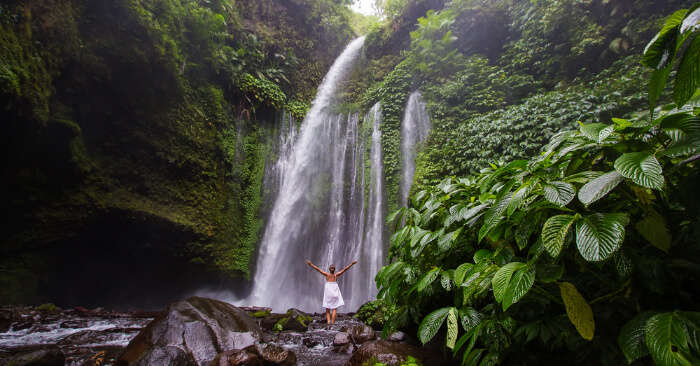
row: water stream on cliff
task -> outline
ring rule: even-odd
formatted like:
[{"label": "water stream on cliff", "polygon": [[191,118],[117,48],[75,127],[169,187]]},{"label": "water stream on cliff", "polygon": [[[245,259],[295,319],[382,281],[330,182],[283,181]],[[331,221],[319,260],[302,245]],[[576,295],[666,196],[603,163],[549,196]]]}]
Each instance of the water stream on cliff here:
[{"label": "water stream on cliff", "polygon": [[381,120],[380,105],[375,105],[361,122],[358,113],[337,113],[337,99],[349,74],[360,55],[364,38],[358,38],[350,43],[336,60],[321,84],[319,91],[298,132],[291,125],[281,132],[277,160],[267,172],[264,184],[266,192],[276,192],[260,245],[253,286],[249,296],[235,303],[272,307],[276,311],[283,311],[292,307],[307,311],[321,311],[323,278],[305,264],[306,258],[325,269],[332,263],[339,269],[356,259],[359,263],[338,281],[347,305],[340,311],[353,311],[377,294],[373,279],[383,262],[384,214],[384,196],[379,124]]},{"label": "water stream on cliff", "polygon": [[414,91],[409,97],[405,110],[403,119],[401,125],[401,141],[402,171],[401,183],[399,189],[399,203],[406,205],[413,181],[415,172],[415,165],[416,151],[419,146],[427,137],[431,127],[430,120],[426,110],[425,104],[419,91]]}]

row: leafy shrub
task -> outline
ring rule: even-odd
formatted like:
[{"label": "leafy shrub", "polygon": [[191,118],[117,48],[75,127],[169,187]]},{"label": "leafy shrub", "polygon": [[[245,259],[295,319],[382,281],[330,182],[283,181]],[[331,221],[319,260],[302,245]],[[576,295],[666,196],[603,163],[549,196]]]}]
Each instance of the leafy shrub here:
[{"label": "leafy shrub", "polygon": [[385,324],[395,313],[395,307],[380,299],[371,301],[364,304],[360,307],[354,317],[366,324],[376,329],[382,328]]},{"label": "leafy shrub", "polygon": [[[434,338],[445,323],[444,345],[456,355],[461,354],[462,364],[492,364],[516,361],[520,364],[567,363],[618,365],[626,359],[629,363],[648,355],[659,365],[688,365],[700,363],[700,345],[696,342],[700,325],[700,314],[692,306],[700,296],[696,285],[700,260],[700,208],[692,193],[700,180],[697,165],[700,149],[700,97],[696,97],[687,106],[658,108],[656,119],[645,114],[631,120],[614,118],[613,123],[579,122],[578,129],[554,134],[540,154],[530,159],[490,165],[472,178],[449,178],[412,196],[410,207],[397,210],[386,221],[401,223],[391,238],[390,259],[394,262],[382,268],[375,279],[380,290],[378,297],[398,307],[384,331],[418,322],[418,337],[424,344]],[[682,83],[695,76],[694,72],[681,69],[676,78]]]}]

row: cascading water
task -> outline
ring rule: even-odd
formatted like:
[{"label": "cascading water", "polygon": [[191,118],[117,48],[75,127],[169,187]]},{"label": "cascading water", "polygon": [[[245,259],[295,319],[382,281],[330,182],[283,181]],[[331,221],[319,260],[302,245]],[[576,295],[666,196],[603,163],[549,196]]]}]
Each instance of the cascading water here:
[{"label": "cascading water", "polygon": [[407,204],[408,198],[413,181],[415,172],[415,166],[416,150],[420,143],[424,141],[427,137],[431,127],[430,120],[425,107],[425,104],[419,91],[414,91],[409,97],[404,114],[403,120],[401,124],[401,145],[402,167],[402,176],[399,191],[400,204]]},{"label": "cascading water", "polygon": [[[379,125],[381,121],[380,106],[375,104],[360,126],[358,114],[341,115],[334,112],[337,97],[361,50],[364,41],[364,37],[352,41],[334,63],[323,81],[297,136],[293,136],[286,141],[294,141],[290,149],[280,147],[278,160],[269,172],[279,175],[274,180],[278,185],[276,198],[271,208],[260,245],[254,281],[250,295],[236,303],[271,307],[276,311],[282,311],[292,307],[307,311],[321,311],[322,286],[325,279],[305,264],[306,258],[326,269],[332,262],[339,269],[356,259],[360,263],[338,280],[347,306],[341,311],[353,311],[377,293],[373,279],[380,267],[384,256],[383,243],[384,232],[383,171],[381,156]],[[365,172],[367,146],[371,146],[369,173]],[[366,175],[370,178],[369,197],[365,198]],[[371,138],[371,145],[365,142]]]}]

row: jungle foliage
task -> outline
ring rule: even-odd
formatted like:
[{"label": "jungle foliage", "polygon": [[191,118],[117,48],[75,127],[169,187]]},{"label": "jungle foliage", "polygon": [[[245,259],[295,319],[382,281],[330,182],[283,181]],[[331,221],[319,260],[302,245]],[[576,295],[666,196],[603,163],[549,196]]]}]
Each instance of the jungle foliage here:
[{"label": "jungle foliage", "polygon": [[347,1],[327,0],[143,0],[94,1],[74,0],[12,0],[0,2],[0,108],[2,112],[3,192],[11,218],[1,224],[5,236],[0,243],[0,296],[10,302],[47,301],[33,298],[57,279],[51,275],[66,265],[47,252],[58,247],[69,262],[77,257],[70,252],[93,246],[92,231],[101,224],[119,235],[103,234],[118,243],[104,248],[153,248],[164,258],[172,258],[197,273],[214,273],[228,277],[249,275],[250,255],[256,246],[261,226],[260,195],[268,139],[279,111],[289,109],[296,117],[303,116],[325,71],[353,34]]},{"label": "jungle foliage", "polygon": [[[450,178],[412,195],[410,205],[394,212],[386,220],[399,226],[391,238],[390,261],[376,276],[380,299],[397,310],[385,328],[386,333],[397,327],[417,327],[417,336],[424,344],[438,338],[464,365],[575,363],[613,365],[651,360],[660,365],[694,365],[700,362],[698,291],[696,284],[700,273],[700,209],[694,192],[700,179],[697,163],[700,153],[700,96],[697,85],[699,59],[692,46],[700,34],[700,9],[696,6],[670,16],[644,52],[644,60],[652,60],[659,46],[674,51],[672,59],[660,65],[662,74],[666,65],[679,65],[672,83],[681,90],[674,94],[676,103],[653,109],[654,95],[648,95],[653,113],[640,113],[631,118],[598,119],[579,123],[576,130],[556,132],[539,154],[529,159],[492,164],[476,175],[463,178]],[[649,87],[658,88],[656,70]],[[669,37],[678,42],[661,41]]]},{"label": "jungle foliage", "polygon": [[[474,0],[438,1],[417,0],[397,2],[399,11],[385,21],[384,26],[374,28],[367,37],[366,47],[370,65],[379,60],[401,66],[410,75],[409,92],[418,89],[423,93],[433,124],[433,130],[419,155],[414,188],[437,183],[446,175],[458,176],[476,173],[485,163],[524,158],[533,154],[556,132],[569,126],[571,119],[590,119],[623,116],[640,108],[645,100],[640,86],[646,77],[638,66],[639,54],[661,24],[663,15],[681,7],[691,5],[692,1],[676,0],[663,2],[643,1],[610,2],[601,0],[523,1],[486,1]],[[373,100],[383,94],[371,94],[378,85],[385,84],[391,72],[372,68],[372,77],[385,78],[378,81],[367,79],[369,92],[363,97]],[[384,98],[381,103],[384,109],[404,108],[402,98]],[[390,167],[395,156],[390,149],[384,148],[385,164]],[[388,186],[391,190],[392,174],[387,170]],[[386,147],[396,145],[395,141],[383,142]],[[541,132],[533,127],[545,124]],[[504,138],[513,144],[500,144]],[[391,140],[394,136],[386,135],[382,139]]]}]

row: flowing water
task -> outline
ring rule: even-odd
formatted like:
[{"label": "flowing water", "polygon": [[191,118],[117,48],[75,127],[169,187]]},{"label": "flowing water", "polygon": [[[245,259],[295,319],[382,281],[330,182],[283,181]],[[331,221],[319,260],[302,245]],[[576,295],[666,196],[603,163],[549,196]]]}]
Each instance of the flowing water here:
[{"label": "flowing water", "polygon": [[344,114],[336,112],[337,99],[349,74],[360,55],[364,38],[358,38],[350,43],[334,63],[323,81],[299,132],[290,127],[281,135],[277,161],[266,173],[264,184],[266,192],[276,192],[276,198],[271,206],[260,245],[251,295],[244,299],[237,299],[236,303],[271,307],[278,312],[292,307],[307,311],[320,311],[324,278],[305,264],[306,258],[325,269],[332,263],[339,269],[356,259],[359,263],[338,280],[346,305],[341,311],[353,311],[377,294],[373,279],[383,262],[384,214],[383,170],[380,143],[381,112],[379,104],[375,105],[361,122],[357,113]]},{"label": "flowing water", "polygon": [[399,191],[400,204],[406,205],[414,177],[415,171],[415,166],[416,150],[427,137],[431,127],[430,120],[425,107],[425,104],[419,91],[414,91],[409,97],[404,114],[403,120],[401,124],[401,138],[402,176]]}]

